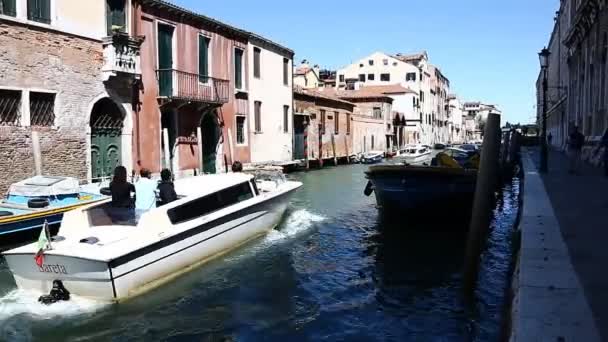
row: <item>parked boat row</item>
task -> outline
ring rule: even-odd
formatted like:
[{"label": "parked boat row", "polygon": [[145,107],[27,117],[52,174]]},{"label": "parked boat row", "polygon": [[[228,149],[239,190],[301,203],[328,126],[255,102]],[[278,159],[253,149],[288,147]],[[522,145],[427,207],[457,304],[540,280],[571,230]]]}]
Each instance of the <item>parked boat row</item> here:
[{"label": "parked boat row", "polygon": [[77,179],[66,177],[36,176],[11,185],[5,199],[0,200],[0,238],[3,242],[12,240],[21,235],[33,232],[38,233],[46,220],[49,224],[52,234],[56,233],[64,213],[77,207],[103,200],[108,197],[98,193],[83,191]]},{"label": "parked boat row", "polygon": [[256,181],[252,175],[240,173],[208,175],[177,180],[175,184],[178,200],[145,212],[113,207],[110,199],[91,198],[92,202],[64,212],[57,235],[52,237],[43,230],[39,243],[33,243],[7,251],[3,254],[19,288],[44,292],[50,291],[73,294],[102,301],[119,301],[136,295],[227,251],[269,231],[278,225],[286,209],[289,196],[303,184],[282,179]]}]

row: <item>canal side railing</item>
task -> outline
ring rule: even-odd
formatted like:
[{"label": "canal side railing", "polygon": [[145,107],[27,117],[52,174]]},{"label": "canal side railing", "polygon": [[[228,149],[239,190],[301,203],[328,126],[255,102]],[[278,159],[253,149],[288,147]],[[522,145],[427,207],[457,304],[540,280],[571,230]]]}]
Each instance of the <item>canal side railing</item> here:
[{"label": "canal side railing", "polygon": [[159,89],[159,96],[171,99],[180,99],[197,102],[223,104],[228,102],[230,93],[229,85],[229,81],[204,75],[186,72],[174,69],[157,69],[156,73]]}]

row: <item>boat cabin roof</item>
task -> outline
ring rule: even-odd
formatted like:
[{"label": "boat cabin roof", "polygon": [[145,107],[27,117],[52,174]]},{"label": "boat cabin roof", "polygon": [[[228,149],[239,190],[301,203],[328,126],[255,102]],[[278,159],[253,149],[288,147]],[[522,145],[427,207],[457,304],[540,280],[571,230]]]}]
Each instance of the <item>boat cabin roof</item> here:
[{"label": "boat cabin roof", "polygon": [[207,175],[203,177],[192,177],[179,179],[174,182],[176,193],[180,196],[203,196],[214,193],[223,189],[227,188],[247,182],[253,179],[252,175],[244,173],[229,173],[225,174]]}]

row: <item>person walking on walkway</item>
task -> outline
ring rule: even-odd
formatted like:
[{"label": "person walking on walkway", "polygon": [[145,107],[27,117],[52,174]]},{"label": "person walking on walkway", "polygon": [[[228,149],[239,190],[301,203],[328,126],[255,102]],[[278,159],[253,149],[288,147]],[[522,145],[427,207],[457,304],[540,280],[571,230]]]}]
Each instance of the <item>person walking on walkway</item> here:
[{"label": "person walking on walkway", "polygon": [[585,136],[579,132],[578,126],[575,126],[572,133],[570,135],[568,141],[568,156],[570,160],[569,171],[570,174],[577,174],[580,172],[581,154],[582,149],[585,141]]},{"label": "person walking on walkway", "polygon": [[549,132],[547,139],[547,141],[550,148],[552,144],[552,141],[553,137],[551,132]]}]

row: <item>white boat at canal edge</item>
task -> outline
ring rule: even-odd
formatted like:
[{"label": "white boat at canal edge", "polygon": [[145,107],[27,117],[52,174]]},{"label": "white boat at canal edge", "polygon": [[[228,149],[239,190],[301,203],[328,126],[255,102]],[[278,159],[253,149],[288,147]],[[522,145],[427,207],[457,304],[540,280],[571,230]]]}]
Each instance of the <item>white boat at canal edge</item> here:
[{"label": "white boat at canal edge", "polygon": [[208,175],[177,180],[175,184],[179,199],[167,205],[152,209],[140,216],[125,217],[124,212],[117,215],[109,200],[76,209],[65,214],[58,235],[53,239],[52,248],[44,252],[44,264],[39,267],[33,259],[39,248],[34,243],[2,253],[19,289],[49,293],[54,280],[60,280],[68,291],[75,295],[102,301],[119,301],[137,295],[203,263],[275,228],[280,222],[288,204],[286,198],[303,184],[299,182],[289,181],[274,182],[266,181],[256,185],[253,176],[243,173],[234,173],[221,175]]},{"label": "white boat at canal edge", "polygon": [[399,153],[397,156],[398,159],[402,159],[411,164],[417,164],[426,162],[430,162],[432,153],[432,149],[424,145],[407,145],[399,151]]}]

